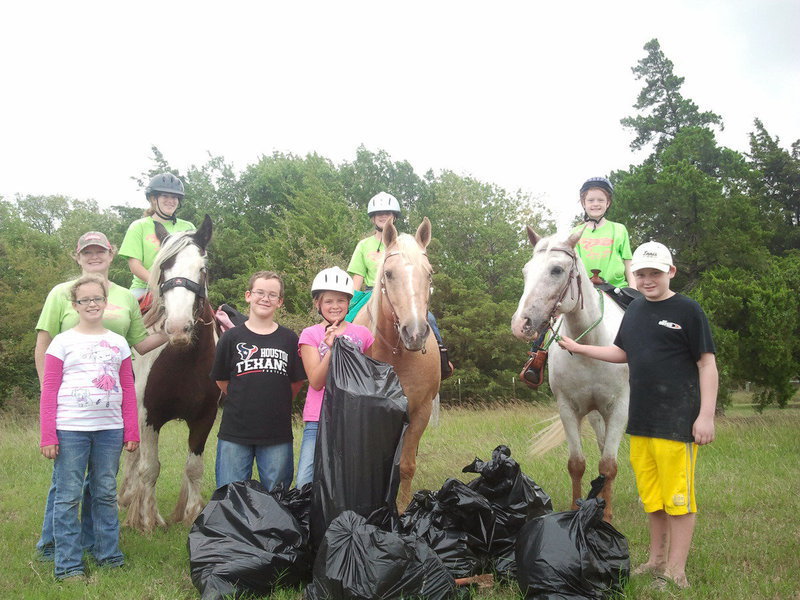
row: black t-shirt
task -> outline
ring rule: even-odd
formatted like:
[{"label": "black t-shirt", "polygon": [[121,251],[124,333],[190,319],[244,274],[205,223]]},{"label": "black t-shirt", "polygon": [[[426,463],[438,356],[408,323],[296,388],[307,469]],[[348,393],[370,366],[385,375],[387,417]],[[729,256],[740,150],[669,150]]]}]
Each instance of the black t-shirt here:
[{"label": "black t-shirt", "polygon": [[627,309],[614,343],[627,353],[630,377],[630,400],[627,433],[633,435],[667,439],[685,442],[693,442],[692,427],[699,413],[700,405],[699,373],[697,363],[702,353],[715,353],[715,348],[707,318],[701,307],[692,299],[677,293],[666,300],[654,302],[641,298],[634,300]]},{"label": "black t-shirt", "polygon": [[263,335],[254,333],[243,324],[225,332],[218,342],[215,359],[210,376],[214,381],[229,381],[218,438],[232,442],[249,445],[272,445],[292,441],[291,416],[291,382],[303,381],[306,377],[298,352],[298,335],[281,325],[271,334]]}]

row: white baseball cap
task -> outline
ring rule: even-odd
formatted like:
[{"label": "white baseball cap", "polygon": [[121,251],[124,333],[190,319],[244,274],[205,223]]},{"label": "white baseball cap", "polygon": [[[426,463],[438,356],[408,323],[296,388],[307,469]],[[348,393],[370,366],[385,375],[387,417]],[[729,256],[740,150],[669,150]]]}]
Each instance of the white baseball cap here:
[{"label": "white baseball cap", "polygon": [[641,269],[650,268],[657,269],[663,272],[668,272],[673,265],[672,255],[667,247],[658,242],[650,241],[641,245],[634,251],[631,263],[631,270],[636,271]]}]

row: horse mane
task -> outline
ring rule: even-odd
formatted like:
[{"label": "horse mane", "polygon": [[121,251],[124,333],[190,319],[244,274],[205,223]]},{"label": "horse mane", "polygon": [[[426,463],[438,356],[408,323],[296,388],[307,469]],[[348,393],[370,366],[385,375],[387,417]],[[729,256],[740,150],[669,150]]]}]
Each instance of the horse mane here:
[{"label": "horse mane", "polygon": [[386,248],[380,261],[377,266],[377,274],[373,292],[367,304],[367,310],[370,317],[370,331],[375,337],[377,329],[377,317],[380,313],[381,303],[380,282],[383,276],[384,262],[390,251],[392,252],[397,251],[410,262],[415,263],[419,262],[419,258],[422,254],[419,249],[419,245],[415,237],[406,233],[399,233],[395,243],[390,248]]},{"label": "horse mane", "polygon": [[160,284],[164,263],[174,258],[182,251],[195,243],[192,237],[193,231],[188,231],[172,234],[164,240],[151,268],[148,288],[152,295],[151,307],[144,317],[144,325],[149,328],[158,324],[165,318],[165,306],[160,300],[161,293]]}]

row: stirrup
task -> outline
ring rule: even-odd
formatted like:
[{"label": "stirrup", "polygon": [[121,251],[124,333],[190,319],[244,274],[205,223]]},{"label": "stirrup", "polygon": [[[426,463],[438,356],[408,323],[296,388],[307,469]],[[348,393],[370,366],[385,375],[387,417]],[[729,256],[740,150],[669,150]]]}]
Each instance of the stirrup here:
[{"label": "stirrup", "polygon": [[546,364],[548,353],[546,350],[540,349],[535,352],[531,351],[528,352],[529,357],[519,374],[519,379],[529,387],[534,390],[543,384],[544,376],[544,369]]},{"label": "stirrup", "polygon": [[441,343],[438,343],[439,350],[440,354],[440,359],[441,379],[442,381],[452,376],[454,372],[454,366],[449,360],[447,348]]}]

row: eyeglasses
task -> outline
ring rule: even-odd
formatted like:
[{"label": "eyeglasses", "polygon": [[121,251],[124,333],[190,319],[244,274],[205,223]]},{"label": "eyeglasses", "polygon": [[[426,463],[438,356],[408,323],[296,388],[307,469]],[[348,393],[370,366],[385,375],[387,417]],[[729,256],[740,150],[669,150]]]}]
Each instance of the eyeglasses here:
[{"label": "eyeglasses", "polygon": [[268,293],[262,290],[250,290],[251,295],[255,296],[258,300],[265,298],[271,302],[275,302],[282,297],[278,294],[273,292]]},{"label": "eyeglasses", "polygon": [[73,300],[74,303],[81,306],[86,305],[90,305],[93,303],[98,305],[103,304],[107,301],[105,297],[93,297],[91,298],[85,298]]}]

